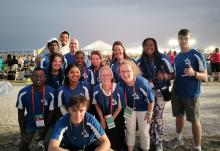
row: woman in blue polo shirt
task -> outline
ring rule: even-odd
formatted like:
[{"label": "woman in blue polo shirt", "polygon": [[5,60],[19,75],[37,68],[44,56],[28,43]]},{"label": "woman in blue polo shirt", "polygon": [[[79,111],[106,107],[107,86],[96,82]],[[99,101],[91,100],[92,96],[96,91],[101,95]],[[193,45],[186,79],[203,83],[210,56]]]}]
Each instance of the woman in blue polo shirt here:
[{"label": "woman in blue polo shirt", "polygon": [[120,75],[123,80],[124,83],[122,83],[124,89],[126,106],[124,113],[124,117],[126,118],[126,140],[128,147],[128,151],[133,151],[133,148],[135,144],[136,130],[136,120],[137,122],[139,127],[140,137],[140,145],[141,149],[145,151],[149,150],[150,146],[150,140],[149,131],[152,115],[154,103],[154,96],[151,88],[148,81],[142,77],[138,75],[138,68],[134,62],[128,60],[124,60],[120,65],[119,67],[119,71]]},{"label": "woman in blue polo shirt", "polygon": [[[78,96],[71,97],[70,100],[68,110],[69,114],[67,114],[60,119],[56,124],[53,132],[49,146],[49,151],[61,150],[66,149],[73,151],[73,150],[94,151],[94,150],[99,151],[108,151],[110,148],[110,144],[109,140],[100,124],[99,123],[95,118],[95,117],[90,114],[86,112],[88,108],[89,104],[89,101],[84,96],[76,95]],[[61,140],[63,140],[62,142],[61,144]]]},{"label": "woman in blue polo shirt", "polygon": [[101,55],[100,51],[92,51],[91,54],[91,66],[89,68],[89,76],[88,81],[91,85],[91,86],[93,89],[96,85],[100,83],[99,75],[99,71],[100,69],[103,65],[102,59],[102,55]]},{"label": "woman in blue polo shirt", "polygon": [[65,73],[64,85],[59,88],[58,91],[58,107],[60,108],[62,115],[65,115],[67,113],[67,109],[69,104],[69,98],[72,96],[78,95],[82,95],[86,97],[89,101],[91,96],[90,91],[90,84],[85,81],[81,81],[79,80],[81,76],[80,68],[77,65],[71,64],[66,68]]},{"label": "woman in blue polo shirt", "polygon": [[165,106],[165,100],[167,101],[171,98],[167,98],[171,95],[168,90],[169,90],[170,82],[174,77],[174,71],[170,60],[169,57],[164,54],[159,53],[157,45],[156,40],[152,38],[148,38],[143,41],[142,47],[144,49],[140,58],[140,62],[139,66],[141,70],[142,74],[142,76],[148,80],[154,91],[155,95],[155,101],[153,114],[152,121],[150,129],[151,143],[152,148],[154,148],[155,146],[156,151],[158,150],[162,150],[163,148],[162,144],[164,132],[163,119],[163,113]]},{"label": "woman in blue polo shirt", "polygon": [[[111,144],[111,148],[117,151],[122,149],[124,146],[125,133],[124,132],[124,126],[123,109],[125,105],[124,101],[124,97],[123,90],[120,86],[113,82],[112,83],[113,78],[113,74],[111,68],[108,66],[103,66],[100,70],[100,79],[101,83],[95,87],[93,95],[93,105],[94,103],[98,114],[100,122],[103,128],[105,129],[106,133],[110,140]],[[112,121],[110,124],[109,121],[107,121],[111,119]]]},{"label": "woman in blue polo shirt", "polygon": [[129,59],[128,54],[127,56],[125,48],[122,42],[120,41],[116,41],[113,43],[112,50],[112,60],[111,65],[110,65],[114,75],[114,80],[115,78],[116,83],[120,83],[122,81],[118,71],[118,68],[121,62],[123,62],[124,59]]},{"label": "woman in blue polo shirt", "polygon": [[85,63],[85,55],[83,51],[77,51],[75,55],[75,58],[76,64],[80,69],[81,74],[81,78],[80,80],[88,81],[89,77],[89,70]]},{"label": "woman in blue polo shirt", "polygon": [[64,59],[63,55],[59,53],[55,53],[50,56],[49,66],[46,70],[47,75],[47,79],[46,84],[51,86],[52,87],[56,90],[62,85],[64,78],[64,73],[62,67],[64,60]]}]

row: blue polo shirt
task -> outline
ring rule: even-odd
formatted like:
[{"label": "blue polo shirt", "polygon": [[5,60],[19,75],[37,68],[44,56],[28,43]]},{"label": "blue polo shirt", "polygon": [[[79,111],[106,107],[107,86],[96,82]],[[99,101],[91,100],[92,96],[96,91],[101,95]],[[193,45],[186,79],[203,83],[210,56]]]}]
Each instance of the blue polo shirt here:
[{"label": "blue polo shirt", "polygon": [[24,128],[27,129],[36,129],[35,116],[35,115],[42,114],[44,115],[44,121],[48,115],[49,111],[50,110],[54,110],[54,103],[55,91],[52,87],[48,86],[45,87],[45,91],[44,106],[44,112],[43,114],[42,99],[42,93],[39,93],[41,92],[35,90],[34,93],[34,110],[35,112],[33,114],[32,103],[32,85],[28,85],[19,91],[17,99],[16,106],[19,109],[25,109],[27,113],[26,113],[24,121]]},{"label": "blue polo shirt", "polygon": [[124,83],[123,81],[122,86],[124,88],[125,94],[125,98],[127,98],[127,105],[137,111],[147,111],[147,109],[148,103],[152,103],[155,100],[153,91],[149,84],[149,82],[144,78],[140,76],[137,76],[136,78],[135,85],[133,86],[129,86]]},{"label": "blue polo shirt", "polygon": [[68,87],[64,85],[59,88],[58,91],[58,107],[61,107],[63,105],[67,107],[68,107],[70,97],[77,95],[81,95],[86,97],[89,101],[90,99],[91,93],[90,84],[85,81],[79,81],[79,82],[76,88],[75,89],[71,89]]},{"label": "blue polo shirt", "polygon": [[58,120],[55,126],[52,134],[51,139],[53,139],[61,141],[63,139],[68,145],[66,146],[73,146],[76,148],[83,149],[83,147],[87,147],[101,137],[105,135],[105,132],[99,123],[95,118],[94,116],[89,113],[85,113],[84,120],[84,122],[79,125],[75,125],[70,122],[70,114],[68,114],[64,115],[61,119]]},{"label": "blue polo shirt", "polygon": [[40,68],[48,68],[49,66],[49,54],[46,54],[42,59],[40,63]]},{"label": "blue polo shirt", "polygon": [[97,71],[96,72],[92,66],[91,66],[88,68],[89,72],[88,81],[90,84],[92,88],[92,89],[97,85],[100,83],[99,74],[99,70]]},{"label": "blue polo shirt", "polygon": [[206,70],[207,69],[206,65],[206,61],[204,55],[194,49],[189,50],[191,51],[185,53],[181,52],[175,57],[174,64],[175,76],[175,80],[173,86],[173,90],[176,95],[187,98],[192,98],[199,97],[200,93],[200,91],[201,81],[199,80],[194,77],[186,76],[181,76],[184,75],[184,69],[188,67],[188,63],[190,62],[190,64],[192,67],[194,71],[201,72]]},{"label": "blue polo shirt", "polygon": [[[155,61],[153,58],[152,62],[149,62],[146,57],[142,57],[138,59],[137,63],[140,68],[142,72],[142,76],[148,80],[151,81],[155,80],[157,76],[157,71],[159,70],[157,66],[156,65]],[[162,63],[161,61],[162,66],[160,70],[161,70],[165,73],[173,73],[174,71],[170,60],[168,56],[164,54],[160,54]],[[154,86],[156,87],[154,88],[161,89],[166,89],[168,86],[168,82],[167,80],[164,80],[160,81],[154,81],[155,84],[158,84]]]},{"label": "blue polo shirt", "polygon": [[64,58],[65,62],[67,66],[70,64],[75,64],[75,59],[74,54],[73,56],[70,52],[66,54],[65,53]]},{"label": "blue polo shirt", "polygon": [[110,114],[110,104],[112,98],[112,112],[111,114],[113,114],[118,107],[125,108],[125,102],[124,93],[122,87],[115,83],[113,83],[112,92],[113,93],[106,94],[106,92],[102,89],[102,85],[101,83],[95,87],[94,90],[93,96],[93,100],[92,104],[98,104],[98,105],[102,111],[103,114],[106,115]]},{"label": "blue polo shirt", "polygon": [[49,75],[48,68],[45,69],[47,79],[46,84],[52,87],[57,91],[57,90],[63,83],[64,77],[64,73],[65,72],[61,71],[61,76],[59,79],[59,75],[50,75],[50,78]]}]

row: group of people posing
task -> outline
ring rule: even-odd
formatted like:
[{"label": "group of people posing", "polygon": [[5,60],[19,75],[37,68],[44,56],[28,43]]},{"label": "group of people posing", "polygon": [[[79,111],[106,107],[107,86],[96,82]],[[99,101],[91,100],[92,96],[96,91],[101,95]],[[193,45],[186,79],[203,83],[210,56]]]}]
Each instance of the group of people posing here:
[{"label": "group of people posing", "polygon": [[[45,55],[41,62],[34,70],[31,77],[33,83],[21,89],[18,95],[16,106],[18,109],[18,120],[20,128],[21,140],[19,147],[21,151],[29,150],[29,146],[34,135],[37,135],[36,140],[51,151],[71,150],[100,151],[108,151],[110,148],[116,151],[121,151],[125,150],[132,151],[134,148],[136,136],[136,130],[139,129],[140,141],[140,147],[143,151],[152,150],[163,151],[163,137],[164,133],[163,114],[166,102],[171,99],[173,115],[176,119],[176,138],[170,141],[169,147],[173,148],[183,144],[182,137],[182,131],[184,124],[184,115],[186,114],[187,121],[191,122],[194,141],[194,150],[201,150],[201,126],[199,118],[199,100],[201,80],[205,80],[207,75],[205,59],[198,51],[191,49],[189,43],[191,36],[191,32],[186,29],[181,29],[178,34],[179,44],[182,51],[176,56],[173,67],[170,61],[169,57],[159,52],[156,40],[152,38],[147,38],[142,42],[143,51],[138,61],[128,57],[122,42],[118,41],[114,42],[112,48],[112,60],[110,65],[104,65],[102,61],[102,56],[99,51],[91,51],[90,62],[82,51],[78,50],[78,40],[73,38],[69,42],[70,52],[63,56],[60,52],[60,47],[57,40],[48,42],[48,47],[49,53]],[[68,41],[69,37],[69,33],[65,31],[59,36],[64,41]],[[170,80],[174,79],[172,94],[169,92]]]}]

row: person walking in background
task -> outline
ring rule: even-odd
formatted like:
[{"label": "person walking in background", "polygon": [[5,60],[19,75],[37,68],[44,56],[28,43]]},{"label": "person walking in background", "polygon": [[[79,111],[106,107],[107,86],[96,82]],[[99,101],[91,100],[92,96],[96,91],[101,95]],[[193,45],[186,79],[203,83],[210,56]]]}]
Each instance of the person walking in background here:
[{"label": "person walking in background", "polygon": [[212,76],[214,79],[215,80],[220,82],[220,55],[219,48],[215,48],[215,51],[212,55],[210,59],[211,63],[211,66]]},{"label": "person walking in background", "polygon": [[34,135],[37,131],[37,141],[42,143],[43,139],[47,147],[47,145],[49,140],[46,140],[45,137],[46,133],[49,132],[48,130],[51,124],[52,119],[53,115],[54,105],[55,91],[52,87],[48,86],[45,85],[46,79],[45,71],[41,68],[35,68],[32,74],[31,79],[33,83],[33,84],[27,86],[20,90],[18,95],[17,100],[16,106],[18,110],[18,120],[20,129],[21,141],[19,146],[19,150],[22,151],[27,151],[31,150],[28,147],[30,144]]},{"label": "person walking in background", "polygon": [[155,96],[155,100],[153,113],[151,127],[150,125],[151,148],[155,148],[156,150],[157,151],[162,151],[163,149],[163,137],[164,133],[163,114],[166,102],[170,100],[170,98],[168,98],[171,94],[169,93],[170,79],[171,81],[174,77],[174,71],[172,67],[172,65],[168,56],[159,52],[156,40],[152,38],[147,38],[143,41],[142,48],[143,46],[143,51],[141,56],[139,60],[140,61],[139,66],[141,70],[142,74],[143,77],[147,79],[150,83],[151,86],[154,91]]},{"label": "person walking in background", "polygon": [[123,89],[117,84],[113,82],[113,74],[111,68],[108,66],[103,66],[100,70],[100,81],[101,83],[97,85],[94,89],[93,97],[93,101],[92,104],[94,104],[102,127],[105,131],[111,143],[111,148],[116,151],[121,151],[125,146],[125,136],[124,127],[125,129],[123,114],[123,109],[125,106]]},{"label": "person walking in background", "polygon": [[181,51],[176,57],[174,62],[175,78],[173,86],[173,91],[171,100],[173,116],[176,117],[176,138],[170,141],[168,145],[169,148],[175,148],[180,145],[184,145],[182,138],[182,132],[184,125],[184,116],[186,113],[186,120],[192,123],[192,131],[194,143],[194,151],[201,151],[201,138],[202,130],[199,116],[200,114],[199,108],[200,104],[199,99],[200,93],[201,81],[205,81],[207,77],[207,73],[206,62],[204,56],[199,52],[194,49],[190,48],[191,32],[187,29],[181,29],[178,33],[178,38],[179,44]]},{"label": "person walking in background", "polygon": [[138,68],[134,62],[126,60],[124,60],[124,61],[120,63],[119,70],[120,75],[123,81],[122,86],[124,90],[125,96],[126,107],[124,112],[124,116],[126,121],[126,142],[128,147],[128,151],[133,151],[134,145],[135,145],[136,131],[136,121],[137,121],[139,129],[140,135],[140,146],[143,151],[148,151],[150,147],[150,138],[149,133],[150,125],[152,117],[154,104],[154,95],[149,83],[146,79],[138,75],[139,73]]},{"label": "person walking in background", "polygon": [[110,142],[103,129],[99,123],[95,118],[95,117],[85,111],[89,110],[88,109],[89,104],[90,104],[86,97],[78,95],[75,96],[71,97],[70,97],[68,110],[68,114],[67,114],[60,119],[56,124],[53,132],[52,135],[49,146],[49,151],[69,150],[73,151],[77,150],[90,151],[108,151],[110,148]]}]

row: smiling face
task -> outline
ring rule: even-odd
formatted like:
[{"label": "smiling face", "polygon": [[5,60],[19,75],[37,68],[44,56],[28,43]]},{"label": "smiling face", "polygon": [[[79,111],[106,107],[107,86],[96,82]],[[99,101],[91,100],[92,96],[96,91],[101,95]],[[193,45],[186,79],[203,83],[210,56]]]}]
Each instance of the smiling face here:
[{"label": "smiling face", "polygon": [[76,53],[78,51],[79,47],[79,43],[77,39],[71,39],[69,44],[70,50],[71,52]]},{"label": "smiling face", "polygon": [[100,70],[100,80],[103,85],[107,85],[111,84],[112,78],[113,80],[113,75],[110,68],[105,68],[102,70]]},{"label": "smiling face", "polygon": [[61,69],[62,65],[63,61],[62,63],[62,58],[58,56],[57,57],[56,56],[52,62],[52,68],[53,70],[57,70]]},{"label": "smiling face", "polygon": [[81,66],[85,65],[84,64],[84,55],[81,53],[79,53],[75,55],[76,63],[77,64]]},{"label": "smiling face", "polygon": [[100,67],[102,61],[99,55],[95,54],[92,54],[91,57],[91,64],[95,67]]},{"label": "smiling face", "polygon": [[39,87],[43,87],[41,86],[45,85],[46,79],[45,72],[42,70],[35,70],[37,71],[33,71],[31,78],[32,81],[34,86]]},{"label": "smiling face", "polygon": [[134,81],[134,73],[131,66],[128,64],[123,64],[121,65],[120,66],[120,70],[119,70],[121,78],[127,83],[130,83]]},{"label": "smiling face", "polygon": [[150,39],[146,41],[143,48],[145,53],[150,56],[154,54],[153,53],[155,52],[155,45],[153,41],[153,40]]},{"label": "smiling face", "polygon": [[122,46],[118,45],[114,45],[113,49],[113,53],[114,57],[118,60],[120,60],[124,59],[124,53],[123,55],[124,50],[123,50]]},{"label": "smiling face", "polygon": [[71,68],[68,73],[67,76],[71,82],[75,82],[79,81],[80,77],[81,77],[81,73],[79,68],[75,66]]},{"label": "smiling face", "polygon": [[69,38],[68,34],[63,33],[63,34],[60,35],[60,41],[63,47],[64,46],[68,43]]},{"label": "smiling face", "polygon": [[48,47],[50,54],[57,53],[59,52],[59,45],[57,41],[53,41],[49,43]]}]

